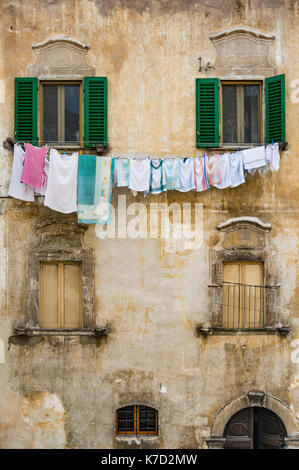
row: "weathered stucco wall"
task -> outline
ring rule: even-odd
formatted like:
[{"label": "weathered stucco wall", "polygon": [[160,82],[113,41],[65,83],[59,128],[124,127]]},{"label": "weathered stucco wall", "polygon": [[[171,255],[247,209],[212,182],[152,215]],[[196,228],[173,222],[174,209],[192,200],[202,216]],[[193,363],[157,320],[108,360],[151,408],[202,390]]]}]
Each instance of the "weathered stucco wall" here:
[{"label": "weathered stucco wall", "polygon": [[[81,342],[78,337],[46,337],[41,341],[23,345],[9,340],[26,315],[28,292],[28,249],[38,243],[37,225],[42,218],[61,216],[43,207],[41,198],[34,203],[24,203],[7,197],[13,152],[0,148],[0,255],[1,259],[0,336],[5,351],[0,350],[0,447],[143,447],[205,447],[215,415],[225,404],[253,390],[261,390],[285,403],[295,423],[299,414],[299,385],[296,349],[299,336],[298,305],[298,198],[299,190],[297,150],[298,103],[296,99],[296,83],[298,79],[299,1],[149,1],[72,1],[36,0],[32,2],[3,0],[0,6],[1,27],[0,54],[0,142],[13,135],[14,76],[26,76],[36,60],[32,45],[56,36],[68,36],[90,46],[86,59],[98,76],[107,76],[109,81],[108,118],[109,151],[112,155],[147,154],[156,156],[202,154],[195,146],[195,78],[208,76],[198,72],[198,56],[214,64],[216,53],[209,36],[218,31],[235,27],[248,27],[276,36],[270,47],[270,62],[274,74],[286,73],[286,113],[288,150],[281,153],[281,166],[278,173],[256,174],[247,178],[246,183],[237,188],[184,194],[174,191],[158,196],[134,197],[125,189],[112,191],[115,206],[119,195],[127,195],[127,204],[134,202],[199,202],[203,204],[203,243],[200,248],[168,251],[162,239],[100,239],[94,226],[90,226],[83,237],[85,246],[95,251],[95,314],[97,327],[109,325],[109,334],[98,342]],[[218,242],[217,225],[231,217],[253,216],[272,226],[269,239],[276,256],[280,290],[279,317],[292,327],[289,336],[260,335],[196,336],[196,326],[209,324],[210,249]],[[135,402],[159,409],[159,436],[132,440],[115,437],[115,409]]]}]

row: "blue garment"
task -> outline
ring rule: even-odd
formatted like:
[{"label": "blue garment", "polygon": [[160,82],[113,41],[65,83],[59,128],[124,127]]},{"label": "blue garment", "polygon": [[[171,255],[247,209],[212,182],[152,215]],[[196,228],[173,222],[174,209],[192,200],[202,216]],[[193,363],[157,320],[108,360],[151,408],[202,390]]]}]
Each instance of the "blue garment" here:
[{"label": "blue garment", "polygon": [[179,159],[177,158],[169,158],[162,161],[163,169],[164,184],[165,184],[168,190],[174,190],[178,187],[180,186],[179,167]]}]

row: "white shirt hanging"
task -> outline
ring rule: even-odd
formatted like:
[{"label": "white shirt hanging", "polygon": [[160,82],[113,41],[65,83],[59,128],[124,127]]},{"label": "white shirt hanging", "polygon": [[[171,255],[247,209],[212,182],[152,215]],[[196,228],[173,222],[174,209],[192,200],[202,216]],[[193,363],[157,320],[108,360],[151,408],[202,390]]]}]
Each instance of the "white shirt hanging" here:
[{"label": "white shirt hanging", "polygon": [[150,159],[144,159],[142,160],[138,159],[130,159],[130,171],[129,188],[134,191],[149,191],[150,181]]},{"label": "white shirt hanging", "polygon": [[51,148],[50,155],[50,159],[48,181],[46,195],[44,205],[49,207],[53,210],[63,213],[71,213],[77,211],[77,183],[78,161],[78,153],[75,153],[69,156],[64,155],[62,159],[57,150]]},{"label": "white shirt hanging", "polygon": [[13,161],[11,178],[8,193],[9,196],[25,201],[34,201],[34,188],[31,187],[25,184],[20,182],[21,177],[23,169],[23,164],[25,156],[25,153],[21,146],[15,143],[14,148],[14,154]]}]

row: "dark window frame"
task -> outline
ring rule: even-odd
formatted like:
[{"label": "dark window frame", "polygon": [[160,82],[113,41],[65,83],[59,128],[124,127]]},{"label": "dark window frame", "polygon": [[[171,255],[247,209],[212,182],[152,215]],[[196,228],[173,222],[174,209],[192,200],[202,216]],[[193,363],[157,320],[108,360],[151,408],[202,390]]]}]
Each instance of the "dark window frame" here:
[{"label": "dark window frame", "polygon": [[[38,97],[39,105],[39,140],[41,145],[55,146],[57,148],[83,148],[83,137],[84,133],[83,129],[84,119],[84,114],[83,91],[83,79],[75,79],[73,80],[39,80],[39,93]],[[46,85],[80,85],[79,98],[79,132],[80,134],[78,143],[74,145],[74,144],[66,142],[48,143],[43,141],[43,125],[44,103],[44,96],[43,87]]]},{"label": "dark window frame", "polygon": [[[219,79],[219,114],[220,136],[219,143],[220,147],[222,146],[227,147],[231,145],[234,146],[240,145],[240,147],[244,146],[260,144],[264,141],[264,112],[265,112],[263,104],[264,84],[263,80],[225,80]],[[223,86],[227,85],[239,85],[243,86],[250,85],[259,85],[259,107],[258,111],[259,115],[259,142],[252,143],[248,142],[223,142],[223,109],[224,111],[223,102]]]},{"label": "dark window frame", "polygon": [[[154,408],[144,405],[129,405],[124,407],[117,409],[116,412],[116,434],[119,435],[158,435],[158,410]],[[153,410],[155,413],[155,430],[140,430],[140,407],[142,406],[146,408],[146,409]],[[134,430],[125,430],[123,431],[119,430],[119,411],[124,411],[130,407],[134,406],[132,407],[134,407]]]}]

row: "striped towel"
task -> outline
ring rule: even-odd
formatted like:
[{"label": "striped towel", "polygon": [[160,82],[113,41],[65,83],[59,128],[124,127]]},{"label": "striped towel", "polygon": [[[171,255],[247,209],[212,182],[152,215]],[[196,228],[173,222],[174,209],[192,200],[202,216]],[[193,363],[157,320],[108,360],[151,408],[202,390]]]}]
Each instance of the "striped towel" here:
[{"label": "striped towel", "polygon": [[219,157],[220,156],[216,155],[215,156],[211,156],[207,157],[206,162],[207,175],[210,187],[211,186],[217,184],[219,184],[221,181],[219,163]]},{"label": "striped towel", "polygon": [[112,188],[113,184],[114,162],[111,157],[100,157],[93,155],[79,155],[78,172],[78,222],[83,223],[110,224],[111,220],[111,206]]}]

